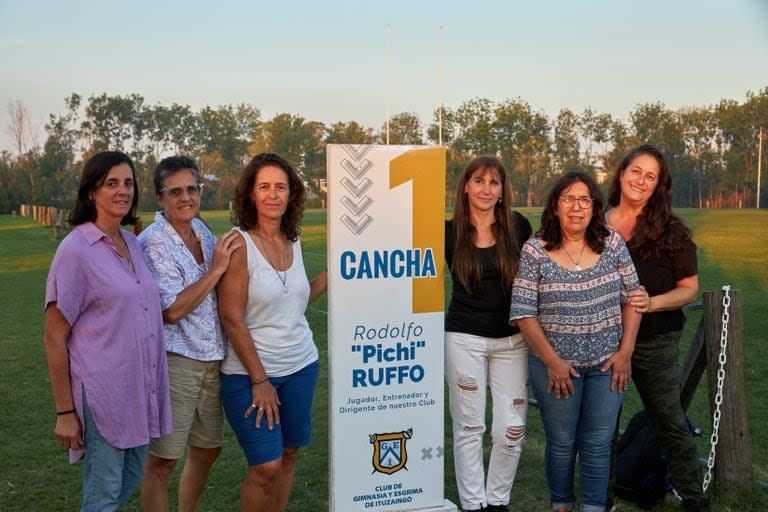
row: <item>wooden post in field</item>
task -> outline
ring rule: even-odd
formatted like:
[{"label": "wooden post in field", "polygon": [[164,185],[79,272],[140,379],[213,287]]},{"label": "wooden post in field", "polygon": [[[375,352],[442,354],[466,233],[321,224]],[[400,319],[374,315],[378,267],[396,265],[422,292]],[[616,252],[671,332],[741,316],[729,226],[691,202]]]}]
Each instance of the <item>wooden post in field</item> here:
[{"label": "wooden post in field", "polygon": [[53,208],[52,217],[52,238],[57,241],[59,238],[61,226],[60,222],[61,216],[61,210],[57,209],[58,208]]},{"label": "wooden post in field", "polygon": [[762,152],[763,132],[763,128],[761,125],[759,132],[758,162],[757,173],[756,201],[756,207],[759,211],[760,207],[761,186]]},{"label": "wooden post in field", "polygon": [[[741,294],[738,290],[730,290],[730,300],[725,370],[722,404],[720,408],[721,414],[715,463],[715,480],[721,490],[751,485],[752,477],[751,440],[748,425],[744,362],[743,327]],[[710,405],[710,411],[714,412],[717,387],[722,323],[724,290],[703,293],[705,339]]]}]

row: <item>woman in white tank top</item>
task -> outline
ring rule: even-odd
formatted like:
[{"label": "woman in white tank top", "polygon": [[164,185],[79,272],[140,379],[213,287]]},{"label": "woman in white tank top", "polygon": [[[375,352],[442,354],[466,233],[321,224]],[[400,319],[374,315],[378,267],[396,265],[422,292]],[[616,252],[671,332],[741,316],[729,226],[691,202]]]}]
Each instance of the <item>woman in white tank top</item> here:
[{"label": "woman in white tank top", "polygon": [[241,510],[285,510],[290,494],[298,448],[309,444],[311,433],[311,408],[318,371],[318,353],[304,313],[307,306],[326,290],[327,278],[325,271],[309,282],[303,265],[299,232],[304,203],[304,186],[297,173],[289,163],[275,154],[263,153],[254,157],[245,168],[235,192],[232,218],[246,244],[232,255],[231,264],[219,283],[219,308],[222,325],[228,338],[228,351],[222,366],[222,398],[226,415],[248,460],[248,474],[241,491]]}]

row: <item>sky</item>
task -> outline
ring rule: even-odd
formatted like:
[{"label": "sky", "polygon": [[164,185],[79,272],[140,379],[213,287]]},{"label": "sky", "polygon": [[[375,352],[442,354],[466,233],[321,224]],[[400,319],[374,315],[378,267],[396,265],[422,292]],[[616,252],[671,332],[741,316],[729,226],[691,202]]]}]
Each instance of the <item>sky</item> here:
[{"label": "sky", "polygon": [[717,104],[721,99],[745,100],[746,92],[768,88],[768,0],[613,0],[399,1],[379,2],[319,0],[182,1],[135,0],[131,2],[67,0],[0,0],[0,150],[12,148],[7,103],[20,99],[41,131],[50,114],[65,112],[64,99],[75,92],[83,96],[140,94],[148,104],[187,104],[194,108],[247,102],[260,109],[263,120],[284,112],[327,123],[354,120],[379,130],[389,113],[414,112],[427,125],[441,99],[449,109],[478,96],[498,102],[519,97],[551,117],[564,107],[580,113],[586,107],[625,118],[638,103],[661,102],[671,108]]}]

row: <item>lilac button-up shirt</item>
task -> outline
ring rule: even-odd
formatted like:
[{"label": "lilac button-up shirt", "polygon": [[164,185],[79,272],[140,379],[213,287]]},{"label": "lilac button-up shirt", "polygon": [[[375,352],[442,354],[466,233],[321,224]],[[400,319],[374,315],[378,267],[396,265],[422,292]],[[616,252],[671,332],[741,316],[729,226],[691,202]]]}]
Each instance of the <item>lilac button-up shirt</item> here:
[{"label": "lilac button-up shirt", "polygon": [[[68,343],[72,397],[82,425],[83,421],[83,388],[99,432],[110,445],[123,449],[144,445],[151,439],[172,432],[172,418],[160,299],[158,289],[146,264],[139,243],[132,234],[123,231],[123,236],[129,249],[134,268],[120,257],[111,239],[91,222],[76,227],[61,243],[53,260],[46,284],[46,306],[54,301],[71,327]],[[78,460],[83,455],[83,450],[70,450],[70,463]]]}]

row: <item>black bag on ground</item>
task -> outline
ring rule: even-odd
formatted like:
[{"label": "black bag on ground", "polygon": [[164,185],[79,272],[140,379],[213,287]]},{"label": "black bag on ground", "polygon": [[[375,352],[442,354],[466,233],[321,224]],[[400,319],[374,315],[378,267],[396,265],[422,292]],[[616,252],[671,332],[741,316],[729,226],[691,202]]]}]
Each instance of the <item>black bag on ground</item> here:
[{"label": "black bag on ground", "polygon": [[644,409],[632,417],[625,432],[619,440],[617,447],[615,495],[621,499],[634,502],[644,509],[649,509],[662,501],[670,488],[667,476],[667,466],[666,457],[662,452],[657,442],[654,430]]}]

